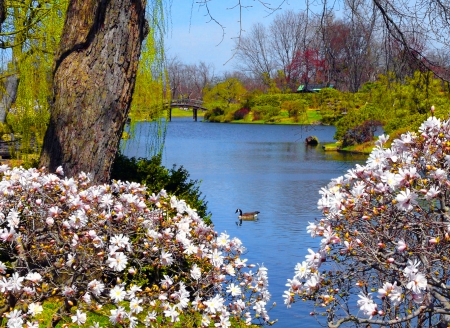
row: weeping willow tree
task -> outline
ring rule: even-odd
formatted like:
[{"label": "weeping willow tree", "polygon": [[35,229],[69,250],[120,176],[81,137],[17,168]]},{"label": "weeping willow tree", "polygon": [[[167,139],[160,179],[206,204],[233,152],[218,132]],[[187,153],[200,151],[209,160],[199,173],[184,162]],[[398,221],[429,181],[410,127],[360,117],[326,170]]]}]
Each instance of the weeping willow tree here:
[{"label": "weeping willow tree", "polygon": [[30,153],[38,153],[42,145],[43,136],[47,127],[49,116],[49,107],[48,102],[51,97],[51,88],[52,84],[51,69],[55,50],[58,44],[62,29],[68,0],[35,1],[27,0],[25,1],[5,1],[4,6],[6,16],[0,35],[0,46],[2,50],[2,74],[0,75],[3,113],[0,117],[0,123],[7,123],[1,125],[0,133],[11,132],[21,139],[21,147],[20,152],[26,155]]},{"label": "weeping willow tree", "polygon": [[[132,137],[143,138],[147,141],[145,149],[139,150],[142,154],[142,157],[150,157],[162,152],[165,137],[167,122],[163,118],[165,108],[164,106],[170,99],[170,95],[165,92],[164,85],[167,85],[166,76],[164,66],[164,47],[165,21],[163,13],[165,9],[162,1],[155,1],[148,5],[147,12],[147,19],[150,23],[149,33],[146,39],[143,43],[132,101],[129,116],[131,123],[127,131]],[[145,128],[137,123],[142,121],[153,121],[150,125],[146,124]],[[126,148],[126,142],[123,147]]]},{"label": "weeping willow tree", "polygon": [[[9,136],[11,131],[21,139],[22,155],[32,152],[39,154],[50,118],[50,105],[53,101],[73,99],[74,93],[69,90],[62,97],[57,84],[62,81],[58,73],[63,72],[66,77],[74,78],[72,82],[82,84],[90,77],[96,76],[95,70],[82,72],[81,65],[70,64],[67,70],[61,65],[68,56],[98,41],[93,32],[105,31],[109,41],[107,52],[112,53],[115,44],[129,44],[134,56],[129,62],[127,52],[109,58],[112,65],[100,69],[113,75],[108,81],[116,81],[121,72],[125,72],[121,90],[112,91],[98,83],[91,84],[86,90],[97,90],[99,96],[94,98],[103,99],[107,93],[126,94],[120,106],[120,119],[111,118],[119,130],[128,113],[129,104],[134,86],[134,79],[137,62],[134,58],[140,54],[140,44],[149,30],[148,38],[144,42],[134,99],[131,114],[134,120],[139,120],[160,117],[163,103],[163,61],[164,9],[162,0],[130,2],[116,1],[111,3],[94,1],[74,2],[70,8],[70,18],[64,22],[70,0],[6,0],[0,2],[0,25],[0,53],[1,57],[0,80],[0,137]],[[151,151],[155,153],[161,151],[165,132],[165,126],[160,120],[149,138]],[[137,43],[112,28],[107,30],[103,24],[106,18],[112,23],[115,19],[132,35],[140,35]],[[64,119],[58,130],[66,130],[73,121],[88,121],[87,117],[83,112],[88,106],[79,110],[80,119]],[[113,154],[117,151],[117,144],[93,152],[88,150],[88,154],[104,152],[106,158],[114,158]],[[56,158],[63,153],[55,154],[58,146],[50,151],[44,151],[44,156]],[[71,158],[76,158],[79,146],[72,153],[69,149],[63,150]],[[131,20],[121,21],[120,10]],[[145,8],[147,12],[147,19],[150,23],[150,27],[144,23]],[[59,44],[65,22],[66,30],[63,36],[63,44]],[[115,74],[110,68],[117,64],[119,74]],[[105,16],[108,8],[112,8],[109,18]],[[55,112],[53,121],[57,122],[59,114]],[[87,125],[78,130],[85,133]],[[97,144],[98,138],[89,143]],[[54,83],[54,76],[60,79]],[[101,131],[105,126],[95,129]]]},{"label": "weeping willow tree", "polygon": [[112,163],[118,150],[119,144],[131,105],[131,99],[135,86],[142,44],[149,32],[149,25],[145,17],[146,6],[151,6],[150,15],[150,25],[161,35],[160,27],[163,4],[163,0],[155,0],[149,4],[144,0],[117,0],[103,1],[87,0],[82,2],[70,0],[66,14],[66,18],[59,46],[53,64],[53,98],[49,123],[44,140],[39,164],[54,172],[61,165],[68,177],[81,172],[90,172],[94,182],[108,182]]}]

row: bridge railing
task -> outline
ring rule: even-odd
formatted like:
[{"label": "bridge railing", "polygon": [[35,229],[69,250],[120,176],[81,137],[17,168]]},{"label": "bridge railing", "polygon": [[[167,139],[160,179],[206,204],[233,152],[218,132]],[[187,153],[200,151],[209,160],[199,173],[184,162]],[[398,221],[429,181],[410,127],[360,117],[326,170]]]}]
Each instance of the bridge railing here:
[{"label": "bridge railing", "polygon": [[202,105],[203,103],[203,101],[202,100],[192,99],[174,99],[170,102],[173,104],[187,104]]}]

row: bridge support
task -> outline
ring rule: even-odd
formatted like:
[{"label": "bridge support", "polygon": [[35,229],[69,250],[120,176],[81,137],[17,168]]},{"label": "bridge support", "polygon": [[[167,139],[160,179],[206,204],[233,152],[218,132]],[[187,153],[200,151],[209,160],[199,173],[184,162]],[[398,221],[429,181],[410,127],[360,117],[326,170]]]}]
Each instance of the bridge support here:
[{"label": "bridge support", "polygon": [[192,108],[193,112],[193,119],[196,123],[197,122],[198,118],[198,110],[202,110],[204,113],[208,109],[202,106],[203,102],[203,101],[199,100],[189,99],[179,99],[177,100],[172,101],[166,105],[168,106],[167,118],[170,123],[172,116],[172,107],[186,108]]}]

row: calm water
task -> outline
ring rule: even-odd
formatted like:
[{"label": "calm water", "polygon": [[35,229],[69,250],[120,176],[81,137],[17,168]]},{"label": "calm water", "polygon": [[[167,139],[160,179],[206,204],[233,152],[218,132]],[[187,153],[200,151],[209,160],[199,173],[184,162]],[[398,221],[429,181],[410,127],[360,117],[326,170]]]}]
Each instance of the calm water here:
[{"label": "calm water", "polygon": [[[306,146],[303,141],[309,135],[316,135],[321,142],[332,142],[335,128],[326,126],[306,127],[294,126],[264,125],[221,124],[193,122],[191,118],[176,118],[169,123],[162,164],[170,168],[173,164],[182,165],[187,169],[193,179],[201,180],[201,191],[206,197],[215,227],[218,232],[226,231],[230,235],[241,239],[248,251],[245,257],[252,263],[263,263],[268,269],[269,280],[272,299],[278,305],[269,312],[270,318],[279,320],[275,327],[318,327],[319,325],[309,314],[313,309],[310,303],[295,303],[290,310],[285,307],[282,296],[288,278],[293,276],[295,263],[303,261],[308,248],[317,248],[320,240],[311,238],[306,232],[307,221],[312,221],[321,214],[317,209],[318,191],[332,179],[344,174],[346,170],[363,161],[363,157],[333,152],[325,153],[319,147],[313,148]],[[151,123],[141,123],[137,128],[141,136],[127,143],[125,154],[129,156],[144,157],[146,153],[147,135],[146,131]],[[237,226],[236,208],[240,208],[244,211],[261,211],[257,222],[244,221],[242,226]]]}]

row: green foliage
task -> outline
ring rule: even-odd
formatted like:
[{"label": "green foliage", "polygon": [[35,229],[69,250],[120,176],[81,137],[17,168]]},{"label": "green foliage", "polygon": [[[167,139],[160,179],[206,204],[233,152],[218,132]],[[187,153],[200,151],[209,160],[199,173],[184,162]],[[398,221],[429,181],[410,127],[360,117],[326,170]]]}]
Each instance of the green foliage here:
[{"label": "green foliage", "polygon": [[243,95],[240,106],[236,104],[233,112],[228,109],[232,106],[216,97],[209,104],[210,111],[205,116],[210,122],[226,122],[243,119],[243,112],[238,110],[242,108],[248,108],[251,112],[246,117],[254,122],[303,123],[320,122],[324,124],[336,125],[337,129],[335,138],[342,140],[347,131],[357,131],[365,121],[377,120],[381,122],[386,133],[395,134],[399,131],[416,130],[427,115],[431,106],[435,106],[435,116],[447,119],[450,106],[450,93],[448,84],[444,84],[429,73],[416,72],[414,76],[400,81],[392,74],[380,75],[377,81],[366,83],[358,93],[342,92],[332,88],[327,88],[315,93],[292,93],[268,92],[262,95],[260,91],[256,91]]},{"label": "green foliage", "polygon": [[240,104],[232,104],[228,106],[224,106],[224,104],[219,102],[215,102],[209,105],[210,106],[214,106],[205,113],[204,118],[207,121],[211,122],[224,123],[228,123],[234,120],[234,113],[240,108]]},{"label": "green foliage", "polygon": [[429,73],[416,72],[412,78],[407,78],[402,82],[396,81],[395,77],[391,74],[386,76],[380,75],[378,81],[364,85],[360,94],[362,99],[365,96],[364,100],[371,103],[375,106],[384,111],[388,111],[389,118],[401,117],[407,113],[407,115],[424,114],[429,113],[431,105],[446,106],[450,105],[448,97],[443,92],[443,86],[440,80],[436,79]]},{"label": "green foliage", "polygon": [[[8,113],[6,121],[9,131],[17,134],[21,139],[22,148],[16,156],[28,160],[29,153],[39,154],[49,119],[49,100],[52,94],[52,68],[54,54],[59,45],[60,37],[64,23],[68,0],[33,1],[19,1],[13,0],[4,3],[7,10],[7,17],[0,34],[5,47],[12,47],[11,56],[4,56],[8,62],[2,62],[2,68],[8,68],[1,72],[5,76],[17,74],[20,80],[17,93],[17,99],[15,104]],[[148,36],[143,44],[130,115],[134,121],[145,120],[161,117],[164,108],[163,91],[164,78],[163,55],[163,40],[165,28],[163,14],[165,10],[163,0],[147,1],[147,12],[151,22]],[[154,124],[156,131],[151,131],[154,153],[160,152],[165,134],[165,126]],[[0,89],[4,86],[0,82]]]},{"label": "green foliage", "polygon": [[116,157],[112,167],[111,178],[117,180],[138,182],[146,185],[150,193],[157,193],[163,189],[180,199],[184,199],[192,208],[196,209],[200,217],[204,218],[206,223],[211,224],[211,215],[207,210],[207,203],[200,190],[199,186],[200,182],[196,180],[189,179],[189,173],[181,165],[178,169],[175,164],[170,170],[162,166],[162,162],[161,155],[154,156],[150,159],[140,158],[128,158],[120,153]]},{"label": "green foliage", "polygon": [[330,103],[328,102],[333,102],[341,100],[343,93],[333,88],[325,88],[320,90],[317,94],[318,94],[318,98],[320,102],[320,105],[324,105]]},{"label": "green foliage", "polygon": [[263,94],[261,90],[255,89],[255,90],[248,92],[244,95],[241,102],[241,106],[244,108],[249,108],[249,109],[255,106],[255,100],[262,96]]},{"label": "green foliage", "polygon": [[335,136],[336,139],[343,139],[346,131],[353,130],[364,122],[370,120],[379,120],[383,125],[384,131],[388,134],[398,135],[399,133],[411,130],[417,130],[421,123],[427,116],[432,105],[436,107],[435,116],[442,118],[447,118],[450,105],[449,93],[444,92],[443,85],[440,80],[433,78],[432,74],[426,73],[416,72],[413,78],[406,78],[404,82],[397,81],[394,75],[390,74],[385,76],[381,75],[377,81],[365,84],[359,93],[353,94],[352,99],[347,93],[340,97],[339,103],[342,111],[344,107],[347,115],[343,116],[336,124],[337,130]]},{"label": "green foliage", "polygon": [[268,94],[277,94],[281,92],[281,91],[277,86],[275,79],[271,79],[269,74],[266,72],[264,73],[263,74],[263,82],[267,87],[268,88],[267,91]]},{"label": "green foliage", "polygon": [[281,106],[281,108],[287,111],[290,117],[294,118],[294,121],[298,123],[299,119],[304,120],[302,121],[307,120],[306,113],[308,105],[306,101],[302,99],[303,100],[288,101],[284,101]]},{"label": "green foliage", "polygon": [[258,113],[259,118],[257,119],[262,119],[268,122],[274,122],[277,116],[280,115],[281,109],[279,106],[274,106],[266,105],[264,106],[256,106],[253,108],[253,112]]},{"label": "green foliage", "polygon": [[[34,318],[39,321],[41,327],[52,327],[52,319],[57,315],[59,310],[63,304],[63,300],[55,297],[42,303],[43,308],[43,312]],[[117,307],[107,304],[102,307],[102,308],[92,312],[88,312],[86,323],[79,327],[93,327],[96,322],[99,324],[99,327],[111,327],[112,325],[109,319],[111,312],[109,312]],[[168,327],[175,328],[190,328],[199,327],[201,324],[201,318],[200,314],[187,312],[180,316],[180,322],[163,324],[161,318],[157,318],[156,326],[162,328]],[[246,325],[244,321],[233,318],[229,321],[232,323],[232,327],[236,328],[253,327],[260,327],[257,325]],[[69,316],[63,318],[56,326],[56,328],[71,327],[75,327]],[[128,306],[126,302],[122,302],[118,305],[126,307]],[[73,309],[72,314],[76,313],[75,309]]]},{"label": "green foliage", "polygon": [[246,96],[246,91],[239,80],[235,78],[229,78],[208,90],[204,90],[204,97],[203,95],[204,106],[210,109],[205,114],[204,119],[210,122],[230,122],[234,120],[234,112],[240,108],[240,101],[250,101]]},{"label": "green foliage", "polygon": [[281,104],[278,94],[274,95],[269,94],[265,94],[258,97],[254,100],[254,106],[266,106],[279,107]]},{"label": "green foliage", "polygon": [[343,94],[337,90],[332,88],[325,88],[318,92],[316,96],[316,100],[318,104],[318,108],[321,110],[322,118],[322,122],[325,124],[332,124],[338,120],[342,117],[342,104]]},{"label": "green foliage", "polygon": [[11,42],[16,45],[12,51],[12,59],[9,63],[7,74],[18,74],[20,82],[18,86],[16,102],[13,108],[9,110],[6,121],[10,130],[20,136],[22,148],[19,153],[25,154],[25,160],[30,152],[39,153],[42,146],[43,137],[47,127],[49,116],[49,108],[48,101],[51,97],[52,91],[52,85],[51,72],[55,50],[58,46],[68,2],[67,0],[54,0],[39,4],[29,1],[20,6],[8,5],[8,18],[11,22],[6,22],[7,29],[12,29],[18,33],[11,33]]},{"label": "green foliage", "polygon": [[383,126],[385,133],[389,134],[396,134],[397,131],[404,131],[402,132],[411,131],[417,131],[420,126],[421,122],[427,119],[427,114],[421,114],[417,113],[412,115],[405,112],[405,114],[391,119]]},{"label": "green foliage", "polygon": [[221,122],[225,113],[225,112],[222,108],[218,107],[214,107],[213,109],[207,111],[204,116],[204,119],[211,122]]},{"label": "green foliage", "polygon": [[212,103],[217,102],[221,103],[224,108],[229,108],[231,104],[236,104],[243,100],[246,93],[246,90],[238,79],[234,78],[228,78],[223,82],[219,83],[210,89],[204,90],[204,94],[203,98],[205,105],[209,108],[208,104]]},{"label": "green foliage", "polygon": [[[150,120],[160,118],[164,109],[164,104],[165,98],[169,98],[169,95],[165,95],[163,86],[164,84],[163,52],[161,41],[158,40],[157,27],[153,25],[147,37],[143,42],[142,47],[134,92],[129,116],[134,121]],[[162,14],[163,8],[157,10],[160,17],[158,17],[159,25],[161,25],[163,20]]]},{"label": "green foliage", "polygon": [[357,144],[361,144],[372,141],[375,133],[378,127],[381,126],[381,122],[374,120],[368,120],[353,128],[346,131],[343,138],[342,145],[344,147],[352,146]]},{"label": "green foliage", "polygon": [[384,124],[384,117],[383,112],[380,112],[378,108],[372,104],[369,103],[359,109],[349,110],[336,124],[336,132],[334,138],[338,140],[342,140],[348,130],[354,129],[362,124],[366,121],[379,120]]},{"label": "green foliage", "polygon": [[165,9],[163,0],[153,0],[147,2],[146,14],[149,22],[151,22],[148,34],[142,45],[138,69],[136,77],[136,81],[128,117],[131,121],[130,130],[126,131],[134,138],[136,133],[136,122],[150,120],[156,122],[149,127],[148,134],[145,136],[148,141],[145,156],[150,157],[161,152],[163,148],[166,132],[167,124],[168,120],[163,120],[167,111],[167,105],[170,101],[170,91],[165,91],[164,85],[168,83],[167,76],[164,65],[164,35],[166,28],[164,15]]}]

